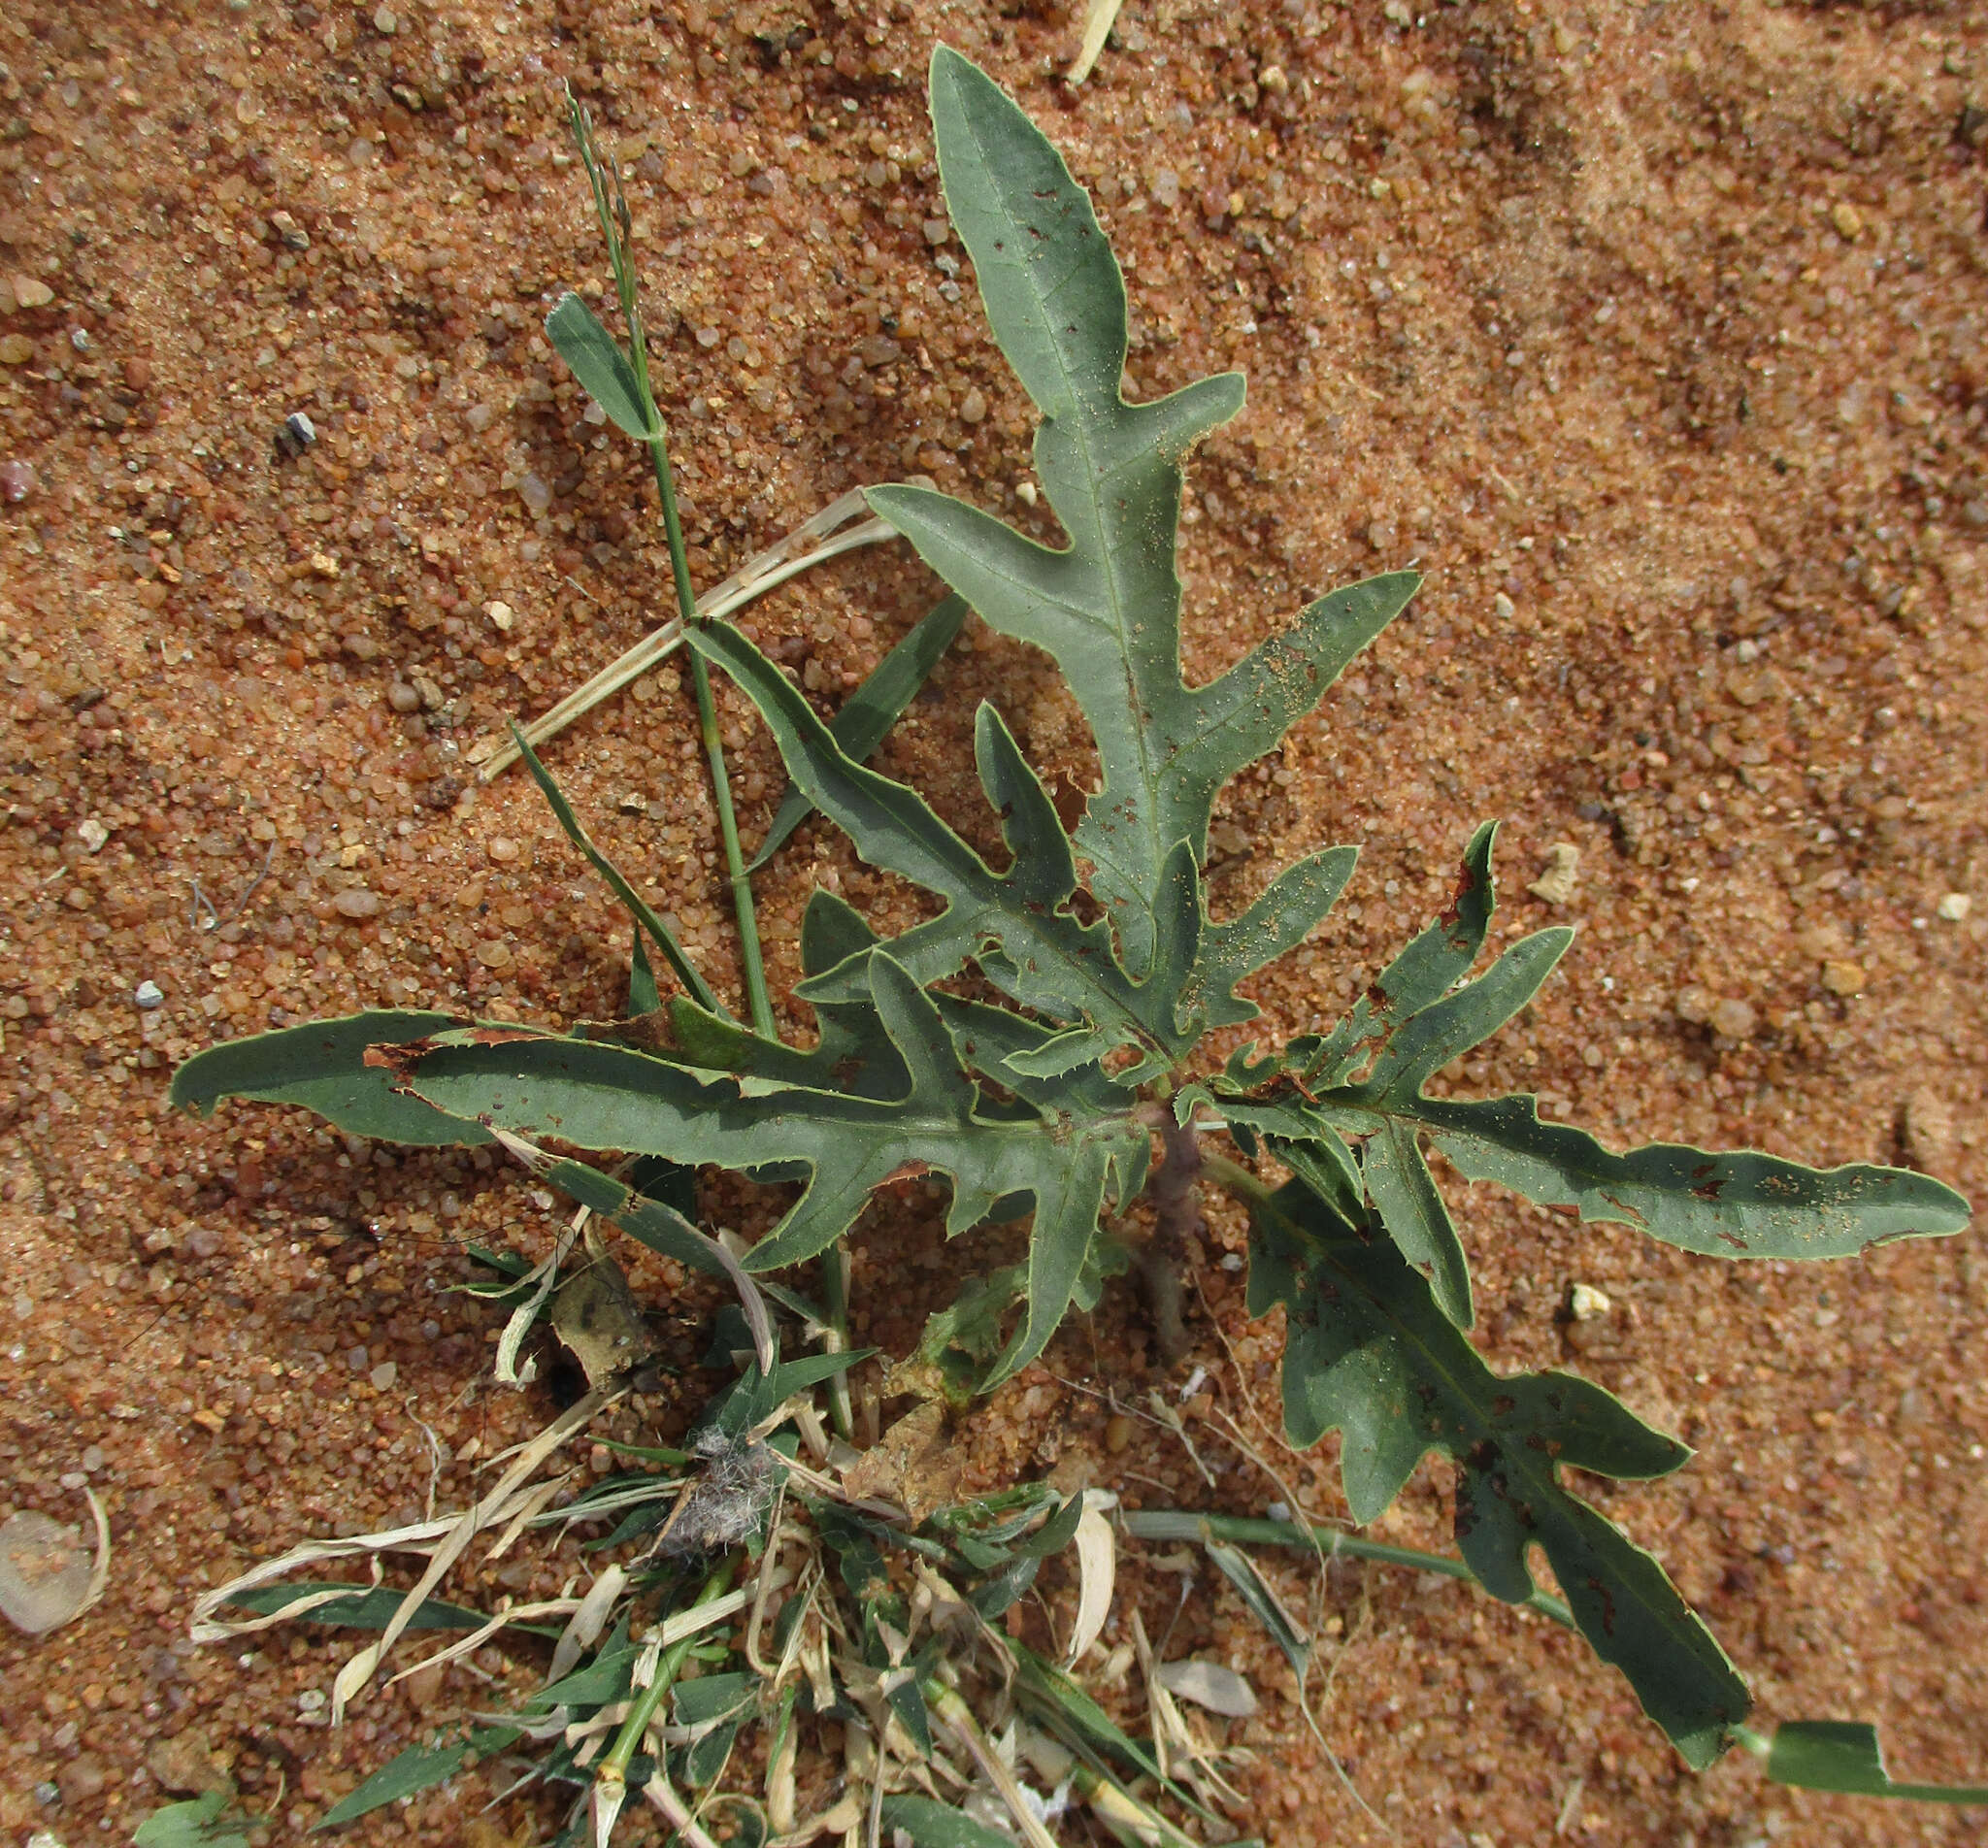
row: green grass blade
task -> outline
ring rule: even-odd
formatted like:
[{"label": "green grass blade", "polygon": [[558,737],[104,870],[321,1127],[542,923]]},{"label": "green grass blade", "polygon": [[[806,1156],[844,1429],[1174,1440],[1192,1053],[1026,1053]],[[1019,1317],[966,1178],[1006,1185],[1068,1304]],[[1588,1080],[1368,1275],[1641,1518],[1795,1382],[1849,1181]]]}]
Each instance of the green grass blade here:
[{"label": "green grass blade", "polygon": [[464,1737],[448,1745],[409,1747],[328,1810],[315,1827],[315,1831],[336,1829],[395,1801],[442,1784],[461,1769],[473,1754],[480,1758],[502,1750],[521,1736],[518,1729],[502,1726],[476,1727]]},{"label": "green grass blade", "polygon": [[[709,1011],[729,1016],[729,1011],[685,954],[665,923],[588,836],[563,793],[515,725],[512,727],[514,742],[563,831],[630,912],[639,933],[646,933],[692,997]],[[641,986],[639,975],[631,980],[632,991]],[[654,988],[653,974],[648,974],[648,988]]]},{"label": "green grass blade", "polygon": [[[135,1848],[249,1848],[248,1837],[230,1822],[221,1820],[235,1800],[232,1786],[213,1790],[191,1799],[171,1804],[150,1814],[137,1827],[131,1839]],[[57,1839],[51,1834],[39,1834],[29,1838],[31,1842],[52,1843]]]},{"label": "green grass blade", "polygon": [[570,291],[564,294],[545,320],[546,335],[583,388],[621,431],[645,443],[662,436],[661,428],[651,417],[635,373],[622,349],[579,295]]},{"label": "green grass blade", "polygon": [[[396,1588],[327,1582],[288,1582],[248,1588],[226,1600],[225,1609],[250,1611],[260,1615],[279,1615],[307,1600],[331,1592],[345,1593],[298,1613],[298,1622],[377,1630],[386,1628],[404,1601],[404,1593]],[[484,1613],[431,1598],[422,1602],[404,1628],[411,1630],[474,1630],[488,1621]]]},{"label": "green grass blade", "polygon": [[[829,722],[829,731],[845,756],[856,762],[866,762],[926,681],[971,611],[964,599],[949,595],[915,624],[887,654]],[[814,809],[801,789],[788,787],[761,843],[748,864],[748,871],[760,870]]]},{"label": "green grass blade", "polygon": [[1210,1536],[1204,1536],[1202,1542],[1208,1555],[1276,1645],[1303,1686],[1309,1667],[1312,1645],[1249,1556],[1234,1546]]},{"label": "green grass blade", "polygon": [[973,1820],[962,1812],[930,1798],[911,1796],[896,1796],[883,1798],[880,1815],[882,1829],[890,1832],[903,1831],[916,1848],[1014,1848],[1012,1837]]}]

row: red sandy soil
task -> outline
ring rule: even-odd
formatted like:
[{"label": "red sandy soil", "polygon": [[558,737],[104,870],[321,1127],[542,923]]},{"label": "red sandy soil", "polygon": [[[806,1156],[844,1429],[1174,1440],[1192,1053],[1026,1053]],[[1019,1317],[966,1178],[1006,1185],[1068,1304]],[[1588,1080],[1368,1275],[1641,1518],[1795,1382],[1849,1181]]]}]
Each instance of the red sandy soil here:
[{"label": "red sandy soil", "polygon": [[[1028,418],[943,225],[921,75],[942,35],[1011,84],[1092,186],[1130,275],[1138,393],[1243,367],[1250,407],[1199,455],[1183,544],[1190,676],[1210,674],[1329,584],[1419,559],[1428,586],[1281,754],[1231,787],[1215,835],[1217,906],[1237,908],[1284,861],[1332,840],[1366,848],[1337,915],[1261,989],[1267,1040],[1332,1014],[1436,906],[1474,821],[1503,816],[1504,927],[1581,926],[1560,977],[1458,1080],[1520,1086],[1609,1138],[1748,1142],[1818,1162],[1903,1158],[1980,1194],[1988,914],[1983,16],[1969,7],[1244,5],[1132,4],[1089,82],[1064,86],[1077,19],[1040,5],[319,4],[19,0],[0,16],[0,1504],[83,1521],[85,1480],[108,1505],[116,1556],[105,1600],[50,1636],[0,1635],[0,1826],[111,1842],[160,1802],[157,1746],[196,1730],[285,1841],[428,1723],[527,1683],[529,1659],[376,1696],[336,1734],[321,1724],[339,1638],[278,1630],[236,1651],[192,1651],[185,1613],[200,1590],[315,1532],[381,1527],[424,1504],[461,1505],[480,1459],[544,1423],[552,1400],[487,1386],[493,1321],[456,1294],[462,1234],[541,1252],[558,1214],[495,1162],[351,1146],[296,1114],[240,1108],[201,1125],[167,1108],[172,1065],[224,1033],[404,1003],[559,1021],[613,1008],[626,935],[523,779],[477,788],[467,760],[507,715],[539,710],[666,613],[668,574],[640,458],[595,422],[538,330],[557,291],[599,271],[557,89],[570,77],[625,162],[701,585],[852,486],[918,473],[1028,525]],[[1756,1689],[1763,1716],[1875,1719],[1902,1776],[1988,1775],[1988,1276],[1971,1235],[1822,1269],[1723,1266],[1458,1187],[1494,1366],[1576,1366],[1700,1452],[1677,1478],[1596,1495],[1697,1599]],[[1276,1843],[1869,1844],[1974,1839],[1970,1816],[1786,1793],[1740,1756],[1693,1777],[1578,1643],[1460,1588],[1377,1572],[1314,1587],[1283,1561],[1269,1568],[1335,1656],[1323,1728],[1388,1836],[1347,1801],[1285,1700],[1234,1726],[1260,1832]],[[1275,1451],[1276,1324],[1253,1326],[1211,1250],[1189,1325],[1210,1396],[1191,1405],[1212,1490],[1173,1436],[1110,1411],[1165,1380],[1123,1290],[976,1417],[974,1465],[1116,1486],[1129,1502],[1257,1510],[1285,1494],[1220,1435],[1226,1413],[1314,1511],[1342,1510],[1332,1455]],[[737,976],[685,689],[664,670],[554,745],[550,763],[606,846],[646,877],[723,987]],[[1082,726],[1027,651],[976,627],[879,759],[984,833],[968,742],[975,702],[995,697],[1040,763],[1084,775]],[[935,593],[896,547],[822,569],[749,612],[830,710]],[[856,1233],[857,1334],[902,1353],[961,1269],[917,1203]],[[906,904],[814,828],[759,883],[777,983],[793,979],[799,908],[819,881],[884,915]],[[528,1805],[479,1820],[480,1774],[354,1832],[364,1841],[540,1839]],[[1287,1687],[1242,1606],[1202,1583],[1172,1640]],[[580,1568],[571,1541],[463,1574],[465,1600],[548,1592]],[[734,699],[725,713],[748,834],[780,788],[770,744]],[[1426,1466],[1384,1530],[1446,1549],[1445,1472]],[[1180,1581],[1147,1563],[1123,1579],[1160,1632]],[[1561,841],[1581,855],[1564,905],[1526,892]],[[1576,1280],[1611,1299],[1599,1325],[1560,1315]],[[291,411],[319,433],[300,459],[273,446]],[[694,1402],[665,1398],[632,1426],[679,1430]]]}]

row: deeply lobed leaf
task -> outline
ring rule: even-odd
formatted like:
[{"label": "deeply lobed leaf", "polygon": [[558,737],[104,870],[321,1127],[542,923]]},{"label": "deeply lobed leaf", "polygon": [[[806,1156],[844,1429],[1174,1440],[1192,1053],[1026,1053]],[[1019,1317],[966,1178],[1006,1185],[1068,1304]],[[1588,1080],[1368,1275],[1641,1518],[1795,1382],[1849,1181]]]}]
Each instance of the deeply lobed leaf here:
[{"label": "deeply lobed leaf", "polygon": [[1072,544],[1054,552],[964,504],[924,488],[872,489],[868,500],[993,627],[1044,647],[1060,667],[1095,737],[1104,778],[1077,830],[1077,846],[1092,865],[1091,888],[1116,925],[1127,969],[1141,977],[1156,968],[1165,866],[1182,841],[1199,863],[1216,791],[1310,710],[1347,661],[1402,610],[1419,581],[1412,573],[1392,573],[1332,593],[1212,684],[1189,690],[1177,660],[1180,588],[1174,561],[1183,454],[1243,403],[1239,374],[1203,380],[1153,404],[1129,404],[1121,393],[1128,321],[1123,279],[1085,194],[1046,138],[981,70],[942,47],[931,63],[931,102],[945,203],[971,255],[995,338],[1044,416],[1035,444],[1036,469]]},{"label": "deeply lobed leaf", "polygon": [[1472,1321],[1469,1272],[1460,1238],[1420,1145],[1425,1137],[1470,1179],[1498,1181],[1539,1204],[1576,1209],[1584,1219],[1625,1222],[1675,1246],[1708,1256],[1788,1259],[1846,1256],[1896,1237],[1950,1235],[1968,1223],[1966,1201],[1936,1180],[1905,1171],[1856,1164],[1825,1172],[1749,1150],[1717,1155],[1688,1145],[1653,1144],[1616,1155],[1573,1126],[1541,1122],[1532,1097],[1463,1100],[1427,1098],[1422,1087],[1444,1065],[1488,1039],[1531,1000],[1573,938],[1565,929],[1541,931],[1511,945],[1478,979],[1458,986],[1485,939],[1493,914],[1490,826],[1474,835],[1451,906],[1400,955],[1334,1030],[1255,1064],[1239,1054],[1209,1094],[1232,1119],[1296,1145],[1314,1141],[1330,1159],[1350,1143],[1358,1152],[1358,1184],[1404,1253],[1428,1278],[1439,1305],[1460,1327]]},{"label": "deeply lobed leaf", "polygon": [[436,1033],[412,1043],[375,1049],[370,1058],[408,1093],[453,1115],[529,1137],[750,1171],[778,1164],[804,1166],[809,1177],[795,1205],[746,1259],[752,1270],[770,1270],[817,1255],[847,1228],[876,1186],[906,1175],[937,1171],[952,1178],[954,1195],[947,1230],[960,1233],[989,1218],[1003,1203],[1024,1196],[1035,1205],[1023,1320],[993,1372],[1003,1378],[1043,1349],[1083,1280],[1106,1199],[1128,1203],[1143,1180],[1148,1137],[1123,1102],[1112,1111],[1052,1106],[998,1116],[983,1108],[938,1006],[890,955],[874,951],[867,977],[879,1020],[908,1074],[904,1097],[880,1100],[699,1072],[623,1046],[487,1029]]},{"label": "deeply lobed leaf", "polygon": [[1285,1306],[1284,1417],[1291,1442],[1304,1449],[1338,1428],[1345,1491],[1354,1520],[1364,1525],[1383,1513],[1427,1450],[1442,1450],[1457,1466],[1455,1531],[1465,1560],[1489,1591],[1507,1601],[1520,1601],[1536,1590],[1526,1554],[1535,1543],[1544,1552],[1578,1625],[1599,1655],[1624,1671],[1645,1708],[1696,1768],[1713,1762],[1749,1709],[1749,1696],[1732,1665],[1652,1559],[1558,1479],[1562,1465],[1629,1479],[1662,1475],[1687,1460],[1686,1447],[1644,1426],[1600,1386],[1563,1373],[1494,1376],[1378,1226],[1344,1219],[1296,1179],[1271,1197],[1252,1202],[1249,1307],[1255,1315]]},{"label": "deeply lobed leaf", "polygon": [[[997,874],[910,788],[849,758],[795,687],[735,628],[715,622],[692,637],[693,645],[726,671],[760,710],[799,788],[850,837],[865,860],[913,880],[947,901],[944,912],[892,940],[891,953],[921,984],[946,977],[972,958],[1019,1001],[1060,1020],[1082,1023],[1097,1036],[1085,1064],[1117,1045],[1132,1043],[1163,1070],[1192,1042],[1175,1016],[1186,963],[1143,984],[1131,980],[1114,955],[1110,933],[1102,923],[1082,923],[1067,908],[1077,888],[1076,861],[1051,801],[994,708],[983,704],[977,717],[976,743],[982,785],[1001,817],[1012,858],[1007,871]],[[1191,958],[1201,911],[1196,871],[1183,860],[1176,862],[1174,916],[1183,918],[1187,938],[1178,954]],[[848,967],[810,979],[798,992],[810,999],[845,998],[860,989],[862,968]]]}]

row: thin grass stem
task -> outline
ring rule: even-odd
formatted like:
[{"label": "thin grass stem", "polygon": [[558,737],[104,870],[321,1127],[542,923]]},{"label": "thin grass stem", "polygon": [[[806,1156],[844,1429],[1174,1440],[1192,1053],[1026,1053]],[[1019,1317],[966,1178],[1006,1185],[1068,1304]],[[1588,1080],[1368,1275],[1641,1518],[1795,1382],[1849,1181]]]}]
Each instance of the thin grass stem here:
[{"label": "thin grass stem", "polygon": [[[590,119],[569,88],[567,98],[572,130],[590,186],[630,341],[630,358],[646,427],[656,433],[646,441],[659,494],[680,631],[696,626],[699,615],[676,497],[666,429],[651,387],[637,277],[627,247],[632,221],[617,171],[603,164],[592,137]],[[755,1031],[767,1039],[777,1037],[750,885],[739,841],[728,775],[708,668],[700,655],[690,661],[700,732],[711,776],[740,940],[742,972],[748,1012]]]},{"label": "thin grass stem", "polygon": [[[595,1770],[596,1788],[606,1788],[609,1802],[614,1801],[616,1787],[625,1787],[627,1768],[639,1750],[648,1728],[697,1640],[697,1633],[684,1634],[663,1651],[649,1685],[637,1692],[614,1742]],[[728,1554],[707,1576],[689,1609],[693,1611],[725,1596],[735,1568],[735,1556]]]},{"label": "thin grass stem", "polygon": [[[749,876],[746,870],[708,667],[702,655],[691,652],[690,665],[701,735],[711,775],[724,856],[740,939],[742,971],[748,1012],[755,1032],[767,1039],[778,1038],[766,977]],[[665,439],[659,436],[648,445],[663,507],[665,528],[679,606],[679,621],[685,631],[699,622]]]}]

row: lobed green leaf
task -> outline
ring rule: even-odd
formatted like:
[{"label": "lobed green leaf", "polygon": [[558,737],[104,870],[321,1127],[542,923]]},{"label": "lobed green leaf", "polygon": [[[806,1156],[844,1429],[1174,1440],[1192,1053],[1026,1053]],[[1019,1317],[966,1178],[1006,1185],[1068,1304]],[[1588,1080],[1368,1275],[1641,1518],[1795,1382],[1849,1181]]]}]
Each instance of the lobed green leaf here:
[{"label": "lobed green leaf", "polygon": [[1763,1766],[1769,1778],[1788,1786],[1823,1792],[1955,1805],[1988,1805],[1988,1786],[1945,1786],[1893,1781],[1886,1769],[1875,1728],[1864,1723],[1825,1721],[1786,1722],[1775,1731]]},{"label": "lobed green leaf", "polygon": [[[928,678],[970,612],[967,603],[958,596],[948,596],[936,606],[895,644],[828,723],[840,749],[853,761],[865,763]],[[749,872],[763,867],[813,809],[801,789],[788,787],[759,847],[746,867]]]},{"label": "lobed green leaf", "polygon": [[1116,926],[1129,971],[1143,976],[1153,968],[1163,868],[1179,841],[1201,859],[1215,792],[1309,711],[1346,662],[1403,609],[1418,579],[1396,573],[1332,593],[1210,686],[1187,689],[1179,674],[1179,582],[1174,566],[1183,457],[1192,445],[1242,407],[1240,375],[1202,380],[1155,403],[1130,404],[1120,390],[1129,335],[1124,281],[1088,199],[1047,139],[987,75],[945,47],[931,61],[931,103],[944,200],[970,254],[995,339],[1044,417],[1034,444],[1037,470],[1071,544],[1063,552],[1043,547],[990,516],[929,489],[902,486],[870,490],[869,501],[993,627],[1042,646],[1057,661],[1097,740],[1104,783],[1077,828],[1077,844],[1093,866],[1091,886]]},{"label": "lobed green leaf", "polygon": [[[773,733],[791,776],[815,806],[845,831],[867,862],[915,881],[947,901],[944,912],[891,940],[891,954],[920,984],[942,979],[973,957],[1019,1001],[1066,1021],[1085,1020],[1118,1044],[1130,1041],[1163,1054],[1185,1050],[1172,1015],[1174,993],[1132,982],[1113,955],[1110,933],[1102,923],[1082,924],[1066,908],[1077,883],[1071,846],[1048,796],[992,706],[980,707],[975,739],[982,785],[1000,815],[1013,860],[998,874],[910,788],[849,759],[797,689],[736,628],[714,622],[691,636],[693,645],[724,669],[755,704]],[[812,977],[797,992],[809,1000],[847,998],[858,972],[845,968]]]},{"label": "lobed green leaf", "polygon": [[978,1089],[961,1070],[944,1017],[909,974],[881,950],[871,953],[868,980],[880,1022],[907,1072],[907,1094],[889,1101],[706,1074],[622,1046],[487,1029],[439,1035],[373,1053],[411,1093],[451,1111],[516,1134],[748,1171],[778,1162],[805,1167],[808,1182],[785,1217],[746,1259],[748,1270],[765,1270],[815,1256],[846,1229],[874,1188],[899,1176],[936,1171],[952,1178],[954,1194],[947,1231],[964,1232],[1016,1195],[1034,1201],[1024,1321],[994,1368],[993,1379],[1005,1378],[1042,1350],[1083,1281],[1106,1198],[1128,1201],[1143,1174],[1148,1138],[1124,1102],[1115,1111],[1040,1111],[998,1117],[981,1110]]},{"label": "lobed green leaf", "polygon": [[1689,1457],[1685,1447],[1643,1425],[1604,1389],[1566,1373],[1494,1376],[1390,1240],[1338,1214],[1296,1179],[1272,1196],[1252,1199],[1249,1307],[1257,1315],[1281,1303],[1287,1315],[1283,1384],[1285,1425],[1293,1445],[1307,1449],[1334,1428],[1342,1432],[1342,1471],[1354,1521],[1378,1519],[1429,1449],[1442,1450],[1457,1466],[1455,1526],[1462,1556],[1489,1592],[1509,1602],[1525,1600],[1537,1589],[1526,1557],[1533,1544],[1543,1550],[1578,1625],[1599,1655],[1624,1671],[1645,1708],[1695,1768],[1718,1757],[1749,1708],[1747,1691],[1722,1651],[1653,1560],[1558,1479],[1562,1465],[1629,1479],[1667,1474]]}]

